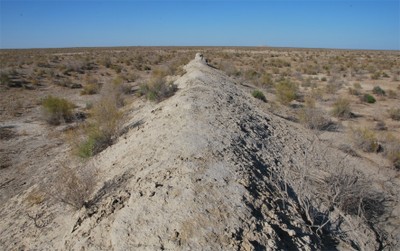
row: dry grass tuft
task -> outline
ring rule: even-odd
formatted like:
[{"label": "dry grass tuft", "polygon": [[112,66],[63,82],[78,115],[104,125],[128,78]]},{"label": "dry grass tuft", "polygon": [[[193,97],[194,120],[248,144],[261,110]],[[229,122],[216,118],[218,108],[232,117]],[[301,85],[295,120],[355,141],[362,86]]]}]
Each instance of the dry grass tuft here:
[{"label": "dry grass tuft", "polygon": [[348,99],[342,98],[340,98],[336,100],[336,101],[333,105],[332,114],[333,116],[341,118],[350,118],[352,115],[350,106],[350,102]]},{"label": "dry grass tuft", "polygon": [[359,128],[357,129],[353,129],[352,131],[352,135],[353,141],[355,146],[365,152],[376,152],[378,151],[380,146],[379,145],[377,138],[374,132],[373,131],[366,128]]},{"label": "dry grass tuft", "polygon": [[278,99],[282,104],[287,105],[292,101],[296,99],[298,95],[297,91],[298,91],[297,85],[294,83],[288,80],[283,80],[275,85],[276,91],[276,92]]}]

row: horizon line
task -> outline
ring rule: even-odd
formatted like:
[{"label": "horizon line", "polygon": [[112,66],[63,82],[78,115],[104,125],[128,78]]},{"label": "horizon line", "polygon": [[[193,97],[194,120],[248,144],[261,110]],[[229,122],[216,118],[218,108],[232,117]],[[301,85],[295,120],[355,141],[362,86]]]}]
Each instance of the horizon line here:
[{"label": "horizon line", "polygon": [[93,49],[100,48],[98,49],[113,48],[128,48],[132,47],[143,48],[176,48],[180,47],[187,48],[193,47],[191,48],[199,47],[216,48],[220,47],[231,48],[260,48],[283,49],[310,49],[333,50],[341,50],[364,51],[400,51],[400,49],[381,49],[359,48],[345,48],[323,47],[304,47],[282,46],[255,45],[117,45],[115,46],[74,46],[68,47],[70,46],[62,47],[41,47],[19,48],[0,48],[0,51],[13,50],[43,50],[50,49],[48,50],[55,49]]}]

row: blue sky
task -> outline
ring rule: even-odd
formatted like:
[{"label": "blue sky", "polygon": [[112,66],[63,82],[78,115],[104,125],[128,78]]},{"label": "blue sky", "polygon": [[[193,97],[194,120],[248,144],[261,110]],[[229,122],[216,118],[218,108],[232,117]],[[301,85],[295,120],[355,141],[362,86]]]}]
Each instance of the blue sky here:
[{"label": "blue sky", "polygon": [[400,1],[379,0],[349,1],[342,0],[297,1],[223,1],[219,0],[195,1],[191,0],[181,1],[117,1],[76,0],[64,1],[16,0],[10,1],[0,0],[0,48],[88,47],[105,46],[154,46],[158,45],[175,46],[206,46],[266,46],[361,49],[400,49]]}]

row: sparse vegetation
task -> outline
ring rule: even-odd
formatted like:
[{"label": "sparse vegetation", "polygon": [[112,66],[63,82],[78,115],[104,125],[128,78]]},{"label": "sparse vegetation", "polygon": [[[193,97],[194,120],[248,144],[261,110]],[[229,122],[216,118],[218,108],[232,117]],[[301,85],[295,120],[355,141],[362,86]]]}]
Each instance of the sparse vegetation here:
[{"label": "sparse vegetation", "polygon": [[56,125],[58,125],[63,122],[71,122],[73,118],[73,111],[74,105],[70,102],[62,98],[52,97],[54,96],[49,96],[42,100],[42,105],[44,112],[45,118],[49,124]]}]

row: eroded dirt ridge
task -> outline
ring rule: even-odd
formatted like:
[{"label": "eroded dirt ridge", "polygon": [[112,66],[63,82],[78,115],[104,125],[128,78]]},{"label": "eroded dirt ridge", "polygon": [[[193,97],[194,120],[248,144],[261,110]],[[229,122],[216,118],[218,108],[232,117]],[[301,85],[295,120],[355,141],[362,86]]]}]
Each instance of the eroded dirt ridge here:
[{"label": "eroded dirt ridge", "polygon": [[[264,111],[259,100],[254,99],[222,72],[209,66],[199,55],[185,67],[186,73],[175,82],[180,89],[174,96],[156,105],[146,104],[136,112],[130,123],[139,125],[132,129],[114,145],[92,160],[92,164],[97,166],[99,181],[98,188],[87,207],[78,212],[60,216],[66,218],[64,225],[50,231],[61,231],[48,243],[45,234],[30,242],[37,244],[25,243],[26,247],[38,247],[77,250],[84,248],[91,250],[255,250],[273,249],[286,250],[302,249],[307,250],[341,248],[378,249],[382,244],[367,224],[358,226],[357,239],[351,239],[351,234],[343,234],[343,238],[334,238],[326,230],[329,225],[343,225],[344,230],[349,223],[332,221],[320,228],[314,226],[299,199],[300,186],[293,187],[281,179],[294,177],[299,167],[306,167],[313,163],[320,168],[320,173],[312,175],[314,169],[307,172],[310,179],[323,180],[328,176],[329,166],[321,167],[322,158],[333,163],[339,159],[345,158],[343,154],[333,149],[321,151],[328,148],[323,143],[315,141],[315,136],[294,124]],[[350,157],[345,161],[350,167],[361,161]],[[13,247],[12,243],[3,239],[4,235],[1,239],[6,247]],[[313,208],[313,212],[322,212],[324,208]]]}]

